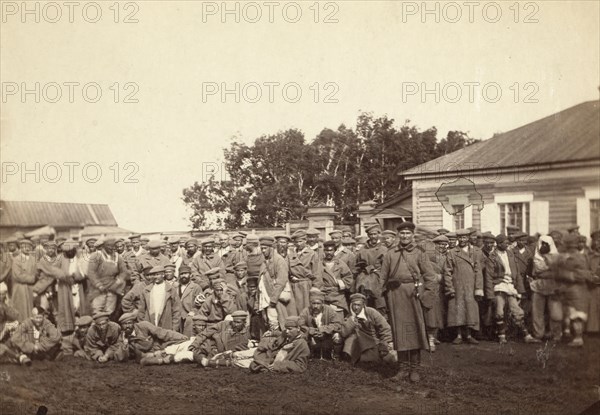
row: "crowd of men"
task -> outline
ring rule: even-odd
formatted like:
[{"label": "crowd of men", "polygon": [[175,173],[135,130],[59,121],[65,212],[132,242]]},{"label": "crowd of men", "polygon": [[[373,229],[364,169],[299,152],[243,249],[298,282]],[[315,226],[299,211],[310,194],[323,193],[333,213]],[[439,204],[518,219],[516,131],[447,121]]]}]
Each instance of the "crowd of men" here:
[{"label": "crowd of men", "polygon": [[381,361],[398,366],[397,380],[419,381],[421,351],[434,352],[441,340],[468,345],[484,340],[506,343],[508,338],[522,338],[525,343],[564,342],[573,347],[582,347],[584,332],[600,332],[600,231],[592,232],[590,249],[575,225],[565,233],[530,236],[511,225],[500,236],[470,228],[451,232],[441,228],[435,238],[415,235],[415,224],[403,221],[396,230],[383,230],[376,224],[366,227],[366,235],[355,237],[350,229],[333,230],[324,241],[318,229],[299,229],[291,235],[259,236],[253,233],[218,234],[200,241],[194,238],[149,240],[135,234],[126,239],[87,239],[76,241],[50,237],[32,241],[19,234],[3,242],[0,266],[0,361],[29,365],[33,359],[63,360],[68,355],[101,363],[135,361],[145,365],[195,362],[202,367],[236,366],[254,371],[303,372],[311,358],[346,360],[351,363]]}]

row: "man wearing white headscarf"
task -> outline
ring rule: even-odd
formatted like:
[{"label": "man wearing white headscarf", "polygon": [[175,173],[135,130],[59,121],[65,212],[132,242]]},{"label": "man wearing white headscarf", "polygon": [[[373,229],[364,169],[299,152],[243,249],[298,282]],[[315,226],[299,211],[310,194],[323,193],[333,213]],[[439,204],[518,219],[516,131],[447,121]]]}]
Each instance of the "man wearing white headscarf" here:
[{"label": "man wearing white headscarf", "polygon": [[538,339],[545,337],[545,314],[548,309],[550,334],[553,341],[557,342],[561,340],[562,332],[563,309],[560,298],[559,289],[560,286],[554,278],[554,273],[551,269],[558,257],[558,251],[551,236],[545,235],[539,238],[533,259],[532,279],[530,286],[532,293],[532,308],[533,336]]}]

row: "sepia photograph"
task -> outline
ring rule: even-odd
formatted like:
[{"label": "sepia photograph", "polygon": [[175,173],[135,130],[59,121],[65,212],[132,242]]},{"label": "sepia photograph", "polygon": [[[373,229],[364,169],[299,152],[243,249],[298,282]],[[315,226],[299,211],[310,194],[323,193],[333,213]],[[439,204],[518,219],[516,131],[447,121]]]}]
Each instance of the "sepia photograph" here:
[{"label": "sepia photograph", "polygon": [[530,415],[600,415],[600,0],[403,1],[389,0],[204,1],[200,0],[0,0],[0,415],[156,414],[179,415]]}]

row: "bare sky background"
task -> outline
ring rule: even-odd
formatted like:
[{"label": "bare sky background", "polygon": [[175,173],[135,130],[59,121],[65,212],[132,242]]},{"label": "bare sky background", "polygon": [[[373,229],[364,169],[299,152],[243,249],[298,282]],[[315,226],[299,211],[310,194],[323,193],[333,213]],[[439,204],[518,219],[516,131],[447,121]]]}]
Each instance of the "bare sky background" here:
[{"label": "bare sky background", "polygon": [[[389,115],[401,124],[407,119],[422,129],[437,126],[440,139],[450,130],[467,130],[472,137],[485,139],[582,102],[599,99],[599,3],[563,1],[533,2],[537,9],[520,4],[517,24],[512,2],[499,2],[502,16],[497,23],[486,22],[481,1],[470,23],[467,7],[458,23],[446,22],[441,11],[439,24],[433,15],[407,14],[413,4],[420,8],[422,2],[337,2],[336,23],[321,22],[335,8],[320,4],[319,24],[314,22],[313,2],[299,3],[303,15],[297,23],[289,23],[282,17],[282,1],[269,22],[268,9],[261,1],[263,16],[256,24],[245,21],[240,2],[240,23],[231,14],[223,24],[220,11],[215,15],[202,14],[222,2],[164,1],[137,1],[136,23],[115,23],[111,2],[101,2],[102,18],[96,23],[85,22],[79,6],[70,24],[66,6],[59,22],[34,21],[34,16],[10,15],[5,3],[13,3],[20,9],[22,2],[3,2],[0,67],[4,93],[1,112],[2,199],[15,200],[108,203],[120,226],[134,231],[188,230],[187,212],[181,200],[182,189],[202,179],[202,163],[221,163],[223,149],[234,135],[250,143],[257,137],[293,127],[301,129],[309,142],[323,127],[353,126],[360,110]],[[270,104],[266,85],[259,103],[236,102],[230,94],[224,104],[219,94],[202,98],[203,82],[225,83],[232,89],[235,83],[295,82],[301,86],[302,96],[297,103],[285,102],[281,86],[275,87],[274,102]],[[474,102],[469,102],[468,87],[463,85],[461,99],[455,102],[429,95],[402,96],[403,86],[414,83],[432,88],[437,81],[442,86],[452,82],[497,83],[503,95],[496,103],[486,100],[481,87],[474,87]],[[6,94],[14,83],[33,89],[37,81],[41,88],[53,82],[62,85],[62,98],[50,104],[41,93],[37,104],[34,95]],[[54,183],[36,175],[6,174],[12,167],[23,165],[33,170],[36,162],[54,182],[53,162],[62,165],[62,176]],[[97,103],[85,102],[81,85],[92,82],[99,84],[103,95]],[[103,174],[95,184],[83,178],[82,165],[96,162]],[[126,82],[138,84],[137,103],[123,103],[131,89],[123,88]],[[325,103],[327,81],[337,84],[336,103]],[[139,183],[125,183],[127,161],[140,168],[133,176]],[[536,104],[523,102],[534,87],[524,88],[525,83],[534,83]],[[74,103],[69,102],[67,82],[80,82],[74,89]],[[66,163],[78,162],[70,184]],[[119,21],[134,10],[121,3]],[[319,103],[314,103],[314,83],[319,82]],[[535,10],[536,23],[522,22]],[[119,83],[118,103],[110,86]],[[519,83],[520,95],[515,103],[514,83]],[[87,179],[94,179],[97,171],[90,167]],[[56,89],[46,88],[49,99],[54,98]],[[494,11],[488,8],[487,18],[494,18]],[[447,7],[448,19],[455,13]],[[288,19],[296,14],[288,8]],[[115,177],[116,162],[121,175]],[[446,90],[454,99],[454,90]]]}]

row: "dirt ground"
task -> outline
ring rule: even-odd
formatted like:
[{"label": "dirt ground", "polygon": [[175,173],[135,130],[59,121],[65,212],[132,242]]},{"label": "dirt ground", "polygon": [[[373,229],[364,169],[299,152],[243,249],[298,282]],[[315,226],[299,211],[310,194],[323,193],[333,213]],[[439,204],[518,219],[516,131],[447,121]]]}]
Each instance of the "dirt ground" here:
[{"label": "dirt ground", "polygon": [[[573,349],[560,345],[553,349],[544,349],[543,345],[511,343],[502,347],[495,343],[483,342],[479,346],[441,344],[435,354],[424,356],[423,381],[417,385],[393,382],[394,368],[379,366],[351,367],[348,363],[312,360],[306,373],[292,375],[254,374],[238,369],[202,369],[193,364],[145,367],[132,363],[125,364],[109,363],[103,365],[71,358],[58,362],[36,362],[30,367],[4,365],[0,367],[0,414],[35,414],[40,406],[46,406],[48,414],[192,414],[210,415],[347,414],[544,414],[578,414],[600,398],[600,338],[587,338],[584,349]],[[548,357],[546,367],[542,368],[543,356]]]}]

